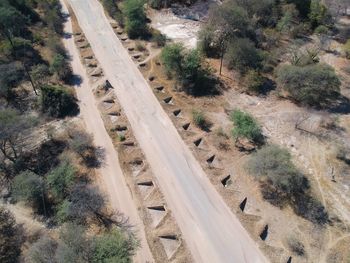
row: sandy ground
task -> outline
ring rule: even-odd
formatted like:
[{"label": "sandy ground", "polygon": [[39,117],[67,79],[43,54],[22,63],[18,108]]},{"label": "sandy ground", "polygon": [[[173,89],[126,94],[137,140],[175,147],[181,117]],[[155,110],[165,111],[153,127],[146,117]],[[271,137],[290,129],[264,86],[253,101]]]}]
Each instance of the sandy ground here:
[{"label": "sandy ground", "polygon": [[[119,163],[117,154],[114,148],[111,140],[105,128],[99,112],[91,89],[89,85],[89,81],[85,70],[80,60],[79,54],[72,37],[68,37],[64,39],[64,44],[71,57],[71,63],[74,73],[81,77],[81,83],[76,85],[76,91],[79,101],[81,118],[85,121],[87,131],[93,135],[96,146],[101,146],[105,151],[105,158],[103,166],[97,170],[100,175],[109,195],[109,200],[112,207],[117,210],[125,214],[129,219],[130,224],[134,225],[138,232],[138,236],[140,240],[141,246],[134,258],[136,262],[154,262],[153,257],[148,247],[142,222],[138,215],[133,199],[127,186]],[[65,33],[72,34],[72,21],[68,18],[65,27]],[[62,1],[64,13],[69,13],[63,1]]]},{"label": "sandy ground", "polygon": [[170,39],[174,41],[183,43],[186,47],[191,48],[195,48],[197,44],[197,36],[200,29],[201,23],[206,18],[208,11],[210,5],[216,4],[217,0],[208,0],[204,1],[199,1],[194,4],[190,6],[182,7],[174,7],[166,9],[156,10],[150,9],[148,15],[151,19],[151,27],[158,29],[161,33],[165,35]]},{"label": "sandy ground", "polygon": [[134,131],[136,138],[145,154],[160,187],[171,210],[182,232],[195,261],[200,262],[263,262],[267,261],[243,227],[212,186],[203,170],[177,132],[171,121],[159,104],[147,83],[112,30],[100,4],[94,0],[85,1],[81,0],[69,0],[72,6],[80,24],[89,42],[107,77],[115,89],[116,94]]}]

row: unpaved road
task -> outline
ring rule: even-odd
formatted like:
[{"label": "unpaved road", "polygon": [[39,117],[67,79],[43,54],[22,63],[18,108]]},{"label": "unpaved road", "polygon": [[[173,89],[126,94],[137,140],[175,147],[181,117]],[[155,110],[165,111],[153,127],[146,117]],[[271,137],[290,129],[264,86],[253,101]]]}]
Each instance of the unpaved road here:
[{"label": "unpaved road", "polygon": [[[76,86],[76,91],[79,102],[81,116],[85,123],[88,132],[92,134],[96,145],[104,148],[105,152],[105,158],[103,166],[97,170],[104,182],[104,187],[108,192],[108,198],[113,209],[121,212],[129,218],[130,224],[135,226],[141,247],[135,256],[134,261],[139,263],[150,262],[154,262],[154,260],[147,243],[144,230],[143,224],[139,216],[130,192],[126,184],[124,176],[120,166],[118,157],[111,140],[106,130],[98,109],[96,103],[91,87],[89,85],[89,79],[83,66],[80,60],[80,56],[74,41],[73,37],[64,39],[64,44],[71,57],[71,63],[74,73],[80,76],[82,82]],[[72,34],[72,24],[69,17],[65,25],[65,33]],[[62,0],[63,12],[69,13],[65,4]]]},{"label": "unpaved road", "polygon": [[[212,263],[227,262],[247,262],[251,263],[258,262],[268,262],[257,245],[250,237],[239,221],[213,187],[199,164],[183,141],[169,118],[160,105],[146,81],[113,31],[103,11],[102,7],[97,0],[69,0],[77,17],[79,23],[106,75],[115,89],[116,94],[129,120],[136,138],[145,154],[169,207],[173,214],[180,228],[195,261]],[[118,186],[114,189],[118,191]]]}]

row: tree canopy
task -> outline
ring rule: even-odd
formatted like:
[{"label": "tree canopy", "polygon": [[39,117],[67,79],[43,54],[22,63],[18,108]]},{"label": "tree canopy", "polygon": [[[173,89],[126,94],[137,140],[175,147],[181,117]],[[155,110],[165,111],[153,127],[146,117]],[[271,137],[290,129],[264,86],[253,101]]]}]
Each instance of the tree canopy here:
[{"label": "tree canopy", "polygon": [[324,64],[311,64],[303,67],[288,65],[281,66],[277,71],[277,83],[279,87],[287,91],[294,100],[303,104],[314,106],[326,106],[339,95],[340,87],[340,81],[333,68]]}]

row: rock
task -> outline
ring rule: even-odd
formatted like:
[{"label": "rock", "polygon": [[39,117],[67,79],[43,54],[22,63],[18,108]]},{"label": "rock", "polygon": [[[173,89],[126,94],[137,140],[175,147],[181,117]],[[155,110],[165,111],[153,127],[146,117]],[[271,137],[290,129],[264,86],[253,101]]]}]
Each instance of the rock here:
[{"label": "rock", "polygon": [[237,138],[235,142],[235,146],[241,151],[245,151],[250,152],[254,150],[255,150],[256,146],[255,147],[254,143],[249,140],[245,138]]}]

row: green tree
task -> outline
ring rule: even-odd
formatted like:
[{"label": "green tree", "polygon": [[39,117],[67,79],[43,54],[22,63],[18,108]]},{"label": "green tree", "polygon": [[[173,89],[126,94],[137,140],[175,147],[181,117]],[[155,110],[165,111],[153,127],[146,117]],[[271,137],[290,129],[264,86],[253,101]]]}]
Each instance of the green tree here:
[{"label": "green tree", "polygon": [[49,67],[44,64],[38,64],[34,66],[33,66],[30,72],[30,73],[32,77],[33,81],[37,87],[40,87],[47,83],[49,79],[50,73]]},{"label": "green tree", "polygon": [[0,207],[0,262],[5,263],[14,263],[18,262],[21,251],[22,238],[20,233],[20,229],[16,223],[14,216],[9,211],[2,207]]},{"label": "green tree", "polygon": [[79,109],[75,99],[74,95],[65,88],[61,86],[44,85],[41,89],[41,108],[42,112],[46,113],[51,116],[61,118],[70,115],[76,114]]},{"label": "green tree", "polygon": [[233,121],[234,125],[232,132],[233,137],[236,139],[241,137],[246,138],[254,142],[258,143],[262,142],[263,138],[262,134],[261,129],[255,119],[249,114],[239,110],[236,110],[232,112],[231,117],[231,121]]},{"label": "green tree", "polygon": [[127,263],[132,263],[132,257],[135,251],[137,244],[137,242],[133,236],[124,234],[118,229],[114,228],[110,232],[106,233],[99,237],[97,237],[94,243],[94,250],[93,255],[92,262],[97,263],[106,263],[110,262]]},{"label": "green tree", "polygon": [[24,33],[24,31],[26,27],[27,18],[20,12],[18,10],[11,6],[0,6],[0,31],[3,37],[7,38],[11,43],[14,36],[19,36]]},{"label": "green tree", "polygon": [[68,81],[72,74],[72,70],[70,66],[65,57],[60,54],[56,54],[54,57],[52,62],[50,66],[50,70],[52,74],[57,74],[57,75],[61,80]]},{"label": "green tree", "polygon": [[161,55],[161,59],[164,65],[166,73],[169,77],[173,77],[177,80],[181,87],[186,93],[191,95],[198,96],[215,93],[216,89],[217,81],[212,75],[209,67],[205,63],[201,54],[197,49],[185,50],[182,44],[171,44],[165,46],[162,51]]},{"label": "green tree", "polygon": [[314,29],[321,25],[330,25],[331,23],[331,15],[330,15],[326,6],[322,4],[320,0],[311,0],[310,8],[310,12],[308,15],[310,21],[312,26]]},{"label": "green tree", "polygon": [[75,169],[68,161],[64,161],[50,172],[47,177],[47,182],[50,190],[56,200],[59,201],[63,200],[68,194],[69,192],[69,188],[73,185],[75,178],[75,173],[76,173]]},{"label": "green tree", "polygon": [[133,39],[141,37],[147,37],[149,34],[149,29],[147,25],[147,19],[144,8],[145,1],[143,0],[125,0],[124,3],[123,8],[123,12],[126,18],[126,30],[128,34],[129,37]]},{"label": "green tree", "polygon": [[161,59],[164,65],[166,72],[168,76],[177,75],[181,73],[182,69],[182,64],[184,48],[182,44],[178,43],[174,43],[176,44],[170,44],[165,46],[162,50],[161,55]]},{"label": "green tree", "polygon": [[250,69],[256,69],[260,68],[263,60],[263,57],[261,51],[255,48],[255,46],[253,42],[246,38],[239,38],[231,42],[228,48],[224,58],[230,70],[231,69],[236,69],[243,73]]},{"label": "green tree", "polygon": [[13,195],[17,201],[23,201],[31,205],[39,211],[42,209],[46,215],[45,200],[45,195],[44,182],[41,177],[34,173],[29,171],[25,171],[16,176],[13,181],[12,190]]},{"label": "green tree", "polygon": [[277,86],[287,91],[294,100],[300,103],[312,106],[325,106],[338,97],[340,89],[340,81],[333,68],[324,64],[312,64],[303,67],[288,65],[281,66],[277,71]]}]

